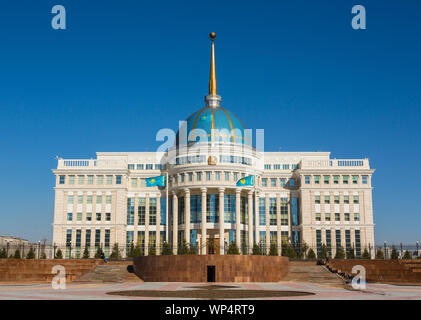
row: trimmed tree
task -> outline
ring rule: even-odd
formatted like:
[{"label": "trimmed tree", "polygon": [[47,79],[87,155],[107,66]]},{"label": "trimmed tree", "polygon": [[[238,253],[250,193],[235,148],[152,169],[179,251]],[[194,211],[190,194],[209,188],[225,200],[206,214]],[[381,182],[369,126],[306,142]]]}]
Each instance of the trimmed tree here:
[{"label": "trimmed tree", "polygon": [[58,249],[56,252],[55,260],[56,259],[62,259],[63,257],[63,255],[61,249]]},{"label": "trimmed tree", "polygon": [[336,253],[334,259],[344,259],[345,257],[345,252],[342,246],[340,246],[336,251]]},{"label": "trimmed tree", "polygon": [[82,258],[85,259],[89,259],[90,255],[89,251],[87,246],[85,246],[85,247]]},{"label": "trimmed tree", "polygon": [[291,244],[288,244],[285,249],[285,255],[283,255],[291,259],[295,259],[297,258],[297,254],[294,248]]},{"label": "trimmed tree", "polygon": [[119,260],[121,259],[121,255],[119,249],[118,243],[115,243],[113,247],[112,252],[109,258],[115,260]]},{"label": "trimmed tree", "polygon": [[349,251],[348,249],[347,255],[347,259],[355,259],[355,252],[353,247],[351,247]]},{"label": "trimmed tree", "polygon": [[322,244],[321,252],[320,253],[318,258],[321,259],[326,259],[329,255],[329,253],[326,245],[324,244]]},{"label": "trimmed tree", "polygon": [[364,250],[361,258],[363,259],[367,259],[370,260],[371,258],[371,257],[367,249],[365,248]]},{"label": "trimmed tree", "polygon": [[0,258],[7,258],[7,256],[6,249],[2,248],[4,249],[0,250]]},{"label": "trimmed tree", "polygon": [[303,241],[300,245],[300,247],[298,256],[301,260],[302,259],[306,257],[306,255],[308,249],[308,245]]},{"label": "trimmed tree", "polygon": [[307,259],[310,260],[314,260],[316,259],[316,255],[313,249],[311,248],[310,248],[307,254]]},{"label": "trimmed tree", "polygon": [[167,242],[163,242],[162,249],[162,253],[160,254],[165,255],[172,255],[173,253],[171,245]]},{"label": "trimmed tree", "polygon": [[273,242],[270,246],[269,255],[272,256],[278,256],[278,249],[276,244],[274,243]]},{"label": "trimmed tree", "polygon": [[255,243],[254,243],[252,251],[252,255],[261,255],[260,247]]},{"label": "trimmed tree", "polygon": [[133,253],[133,257],[141,256],[142,254],[142,249],[140,245],[139,240],[134,248]]},{"label": "trimmed tree", "polygon": [[189,248],[187,243],[185,239],[183,239],[182,244],[177,250],[177,254],[179,255],[183,255],[188,254]]},{"label": "trimmed tree", "polygon": [[403,256],[403,259],[409,260],[412,259],[411,254],[406,250]]},{"label": "trimmed tree", "polygon": [[381,249],[377,249],[375,257],[375,259],[382,259],[383,261],[384,257],[383,250]]},{"label": "trimmed tree", "polygon": [[21,254],[19,249],[16,249],[13,257],[15,259],[21,259]]},{"label": "trimmed tree", "polygon": [[133,241],[131,241],[128,254],[128,257],[133,257],[134,255],[134,245]]},{"label": "trimmed tree", "polygon": [[26,259],[35,259],[35,252],[32,246],[31,246],[29,251],[27,255],[26,254]]},{"label": "trimmed tree", "polygon": [[231,244],[230,244],[228,249],[227,254],[234,255],[238,255],[239,253],[239,249],[236,244],[235,242],[231,242]]},{"label": "trimmed tree", "polygon": [[151,256],[155,256],[156,254],[156,249],[155,245],[151,245],[149,246],[148,255]]},{"label": "trimmed tree", "polygon": [[101,247],[98,247],[94,257],[96,258],[94,259],[100,259],[101,257],[102,251]]},{"label": "trimmed tree", "polygon": [[400,257],[399,256],[396,249],[394,245],[393,244],[391,254],[391,258],[392,260],[396,260]]}]

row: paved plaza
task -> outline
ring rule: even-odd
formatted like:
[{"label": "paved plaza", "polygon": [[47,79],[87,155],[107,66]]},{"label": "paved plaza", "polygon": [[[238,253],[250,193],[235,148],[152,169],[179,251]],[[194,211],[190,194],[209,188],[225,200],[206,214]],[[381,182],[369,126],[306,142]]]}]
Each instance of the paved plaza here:
[{"label": "paved plaza", "polygon": [[[105,300],[123,300],[168,299],[173,300],[178,298],[135,297],[129,296],[108,295],[107,292],[142,290],[174,291],[183,290],[197,290],[198,286],[206,290],[207,283],[163,283],[151,282],[139,283],[128,282],[124,283],[94,283],[84,284],[74,283],[68,284],[65,290],[56,290],[52,289],[51,285],[43,284],[24,284],[20,285],[0,284],[0,300]],[[366,290],[362,291],[349,290],[344,288],[328,286],[318,284],[302,282],[283,281],[276,283],[220,283],[216,284],[230,286],[232,290],[268,290],[297,291],[311,293],[314,295],[297,296],[293,297],[271,297],[262,299],[294,299],[317,300],[323,299],[334,300],[364,300],[371,299],[375,300],[379,299],[408,300],[421,300],[421,286],[399,286],[383,284],[368,284]]]}]

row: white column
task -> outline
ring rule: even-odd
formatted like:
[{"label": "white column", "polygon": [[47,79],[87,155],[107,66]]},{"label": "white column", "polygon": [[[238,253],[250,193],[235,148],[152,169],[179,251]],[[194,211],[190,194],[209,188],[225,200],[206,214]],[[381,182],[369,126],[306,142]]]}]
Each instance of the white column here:
[{"label": "white column", "polygon": [[266,223],[266,254],[269,254],[270,244],[270,224],[269,205],[269,195],[270,194],[266,193],[265,198],[265,205]]},{"label": "white column", "polygon": [[161,204],[160,206],[161,200],[161,196],[160,192],[158,192],[156,198],[156,247],[155,252],[156,250],[156,255],[160,255],[160,233],[161,215]]},{"label": "white column", "polygon": [[185,214],[185,240],[188,245],[190,242],[190,190],[187,188],[184,189],[185,195],[185,200],[184,198],[185,204],[184,202]]},{"label": "white column", "polygon": [[225,246],[224,231],[224,188],[219,188],[219,245],[220,253],[222,256],[225,252],[224,247]]},{"label": "white column", "polygon": [[148,193],[146,195],[146,199],[145,218],[145,236],[144,238],[145,242],[144,253],[146,257],[148,255],[149,247],[149,215],[150,197]]},{"label": "white column", "polygon": [[248,253],[251,254],[253,245],[253,191],[249,191],[248,194]]},{"label": "white column", "polygon": [[201,202],[202,208],[201,227],[201,237],[202,241],[201,248],[201,253],[202,255],[206,255],[207,248],[206,243],[206,235],[207,237],[206,230],[206,207],[207,189],[205,188],[201,188],[202,201]]},{"label": "white column", "polygon": [[236,191],[236,244],[239,249],[241,247],[240,236],[240,203],[241,189],[237,188]]},{"label": "white column", "polygon": [[175,255],[177,254],[178,240],[178,200],[176,192],[174,190],[173,195],[173,205],[172,203],[173,213],[173,254]]},{"label": "white column", "polygon": [[277,194],[276,199],[276,208],[277,226],[277,239],[278,255],[281,255],[282,251],[281,231],[281,223],[280,204],[280,194]]},{"label": "white column", "polygon": [[257,191],[254,192],[255,202],[255,219],[254,223],[255,237],[255,242],[258,246],[260,241],[259,226],[259,197]]}]

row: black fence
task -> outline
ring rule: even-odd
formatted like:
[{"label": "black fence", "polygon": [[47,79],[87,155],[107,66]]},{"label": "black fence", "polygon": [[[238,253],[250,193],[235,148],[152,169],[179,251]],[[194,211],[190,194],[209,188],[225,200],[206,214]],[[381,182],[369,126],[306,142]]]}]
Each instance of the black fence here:
[{"label": "black fence", "polygon": [[[220,254],[220,250],[219,243],[211,243],[206,246],[201,248],[197,245],[189,245],[184,242],[175,247],[170,243],[164,243],[157,248],[155,244],[152,244],[147,248],[142,244],[135,245],[132,243],[125,245],[114,244],[113,246],[85,246],[67,245],[63,246],[36,244],[12,244],[0,245],[0,258],[33,259],[81,259],[104,258],[115,260],[119,260],[130,259],[136,256],[152,255],[179,254],[203,254],[206,248],[206,254]],[[397,244],[369,246],[356,246],[353,244],[343,247],[331,246],[323,244],[315,246],[309,246],[305,244],[300,245],[288,243],[266,245],[262,244],[250,246],[242,243],[239,248],[233,243],[230,245],[225,244],[223,254],[262,255],[280,255],[288,257],[293,260],[303,260],[322,259],[326,258],[337,259],[421,259],[421,248],[418,243],[412,244]]]}]

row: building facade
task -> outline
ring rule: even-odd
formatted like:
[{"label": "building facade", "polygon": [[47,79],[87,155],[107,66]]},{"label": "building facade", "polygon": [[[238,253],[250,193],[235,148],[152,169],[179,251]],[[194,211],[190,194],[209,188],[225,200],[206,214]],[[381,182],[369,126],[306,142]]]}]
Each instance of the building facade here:
[{"label": "building facade", "polygon": [[[212,45],[209,93],[205,98],[205,106],[188,117],[180,127],[174,145],[164,152],[98,152],[96,159],[58,159],[58,167],[52,171],[56,176],[53,234],[53,244],[68,249],[66,255],[79,256],[86,246],[92,256],[99,246],[108,255],[116,243],[120,246],[123,255],[127,255],[131,243],[140,246],[143,255],[160,254],[164,241],[171,245],[174,255],[185,242],[199,254],[226,254],[229,244],[235,243],[243,254],[250,254],[254,244],[258,244],[262,251],[268,253],[270,244],[276,244],[280,255],[283,242],[298,248],[304,243],[319,253],[324,243],[333,257],[340,246],[347,252],[352,249],[358,257],[362,248],[374,248],[374,232],[371,179],[373,172],[367,159],[332,159],[329,152],[265,152],[253,145],[251,131],[246,129],[238,117],[221,106],[221,97],[217,95],[214,44],[215,35],[211,34]],[[166,187],[147,187],[145,178],[166,175]],[[239,187],[237,181],[248,176],[254,176],[254,185]]]}]

